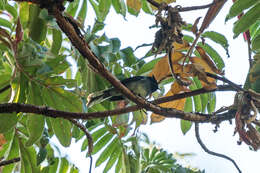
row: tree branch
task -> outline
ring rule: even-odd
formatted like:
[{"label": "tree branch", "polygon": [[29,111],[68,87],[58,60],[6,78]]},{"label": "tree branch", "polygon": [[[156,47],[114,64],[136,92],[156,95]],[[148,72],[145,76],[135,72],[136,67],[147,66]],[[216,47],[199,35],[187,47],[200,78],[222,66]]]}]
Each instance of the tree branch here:
[{"label": "tree branch", "polygon": [[20,158],[18,157],[16,158],[14,158],[9,160],[1,161],[0,163],[0,167],[3,166],[10,164],[12,164],[20,161]]},{"label": "tree branch", "polygon": [[195,132],[196,138],[198,142],[205,152],[211,155],[226,159],[232,162],[238,171],[239,173],[243,173],[242,172],[234,160],[229,157],[225,155],[214,152],[209,150],[202,141],[199,134],[199,124],[195,122]]},{"label": "tree branch", "polygon": [[88,153],[90,160],[90,164],[89,173],[91,173],[92,167],[93,159],[91,154],[93,150],[93,139],[91,135],[88,131],[86,127],[78,121],[74,119],[73,119],[69,118],[71,119],[67,119],[79,128],[84,132],[88,140]]},{"label": "tree branch", "polygon": [[242,91],[245,92],[245,90],[240,86],[234,83],[223,76],[219,76],[211,73],[206,72],[206,75],[209,77],[220,80],[228,84],[236,90],[238,91]]},{"label": "tree branch", "polygon": [[[212,3],[204,5],[198,6],[185,7],[181,7],[177,9],[179,13],[180,12],[184,12],[188,11],[199,10],[203,9],[208,8],[215,4],[215,2],[212,2]],[[147,0],[147,2],[148,2],[152,5],[159,9],[160,7],[160,3],[155,2],[157,1],[151,0]],[[169,6],[167,6],[166,8],[167,10]]]},{"label": "tree branch", "polygon": [[[84,113],[70,112],[55,110],[54,109],[42,106],[37,106],[28,104],[14,103],[7,103],[3,104],[0,104],[0,113],[8,113],[17,112],[30,113],[41,114],[50,117],[55,118],[60,117],[68,119],[74,118],[75,119],[91,119],[102,118],[115,115],[132,112],[143,108],[138,105],[128,107],[121,109],[117,109],[110,111],[98,112],[88,113]],[[221,114],[211,115],[212,114],[190,113],[186,113],[182,111],[171,108],[164,108],[164,111],[169,111],[162,115],[169,118],[177,118],[197,122],[205,122],[218,123],[223,121],[233,119],[234,117],[234,112],[229,112]],[[151,103],[156,104],[167,102],[197,95],[210,92],[217,91],[226,91],[232,89],[228,86],[218,86],[218,88],[210,90],[202,89],[195,90],[191,92],[187,92],[166,97],[160,98],[151,102]]]}]

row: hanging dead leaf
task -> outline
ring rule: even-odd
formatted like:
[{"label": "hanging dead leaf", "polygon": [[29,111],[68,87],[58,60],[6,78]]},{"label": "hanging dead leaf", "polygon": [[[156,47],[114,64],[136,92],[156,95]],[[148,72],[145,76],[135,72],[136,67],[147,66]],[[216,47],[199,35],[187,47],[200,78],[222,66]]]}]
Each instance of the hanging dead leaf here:
[{"label": "hanging dead leaf", "polygon": [[[168,102],[160,104],[161,107],[168,108],[174,108],[179,110],[183,110],[184,109],[184,105],[186,100],[184,97],[183,99],[171,101],[172,102]],[[164,97],[165,97],[180,93],[181,92],[189,90],[187,88],[180,85],[176,82],[174,82],[171,87],[171,88]],[[162,116],[154,113],[152,113],[151,118],[151,123],[160,122],[164,120],[166,118]]]},{"label": "hanging dead leaf", "polygon": [[215,64],[207,54],[204,49],[199,46],[197,46],[196,49],[199,53],[201,57],[208,65],[213,72],[219,74],[219,75],[223,75],[225,73],[223,72],[217,68]]},{"label": "hanging dead leaf", "polygon": [[127,6],[133,9],[137,12],[139,12],[142,6],[141,0],[127,0]]},{"label": "hanging dead leaf", "polygon": [[193,25],[192,26],[191,30],[195,36],[196,34],[197,36],[198,29],[197,24],[198,26],[199,21],[201,18],[202,17],[198,17],[195,21]]},{"label": "hanging dead leaf", "polygon": [[260,133],[256,130],[254,126],[250,124],[247,124],[248,130],[247,132],[246,132],[248,136],[251,140],[251,146],[253,147],[255,151],[259,149],[260,147]]},{"label": "hanging dead leaf", "polygon": [[216,84],[215,79],[208,77],[204,76],[206,75],[205,72],[214,73],[210,66],[208,64],[204,59],[197,57],[193,57],[189,59],[192,63],[192,67],[190,64],[190,73],[193,73],[193,76],[198,76],[199,80],[201,81],[202,85],[205,89],[212,89],[216,88]]}]

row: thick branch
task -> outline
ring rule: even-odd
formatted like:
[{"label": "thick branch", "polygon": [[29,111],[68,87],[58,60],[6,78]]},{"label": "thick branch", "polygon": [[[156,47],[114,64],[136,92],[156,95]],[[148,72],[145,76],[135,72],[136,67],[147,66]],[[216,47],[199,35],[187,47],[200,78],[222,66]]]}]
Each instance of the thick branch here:
[{"label": "thick branch", "polygon": [[[137,105],[128,107],[121,109],[117,109],[110,111],[99,112],[87,113],[81,113],[61,111],[46,107],[27,104],[15,103],[7,103],[3,104],[0,104],[0,113],[10,113],[14,112],[33,113],[40,114],[54,118],[58,117],[62,117],[68,119],[74,118],[77,119],[91,119],[102,118],[110,116],[115,115],[131,112],[141,109],[143,107]],[[182,111],[174,109],[164,109],[169,111],[170,113],[162,116],[173,118],[178,118],[198,122],[208,122],[217,123],[222,121],[227,120],[233,119],[234,116],[233,113],[229,113],[213,115],[204,114],[196,113],[186,113]],[[197,95],[210,92],[217,91],[225,91],[233,89],[225,85],[223,86],[218,86],[218,88],[210,90],[205,90],[204,88],[192,91],[193,92],[187,92],[167,97],[160,98],[151,102],[154,104],[158,104],[171,101],[180,99]]]}]

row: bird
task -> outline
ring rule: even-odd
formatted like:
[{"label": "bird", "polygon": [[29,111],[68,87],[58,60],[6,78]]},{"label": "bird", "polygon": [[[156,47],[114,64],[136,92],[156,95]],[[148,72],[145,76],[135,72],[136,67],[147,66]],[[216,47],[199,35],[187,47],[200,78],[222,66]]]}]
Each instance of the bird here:
[{"label": "bird", "polygon": [[[157,81],[154,76],[150,77],[151,76],[135,76],[133,77],[127,78],[120,81],[123,85],[124,85],[136,95],[145,98],[149,95],[150,95],[158,89],[158,85]],[[111,88],[94,93],[90,94],[88,97],[87,107],[90,107],[94,105],[102,102],[106,100],[113,101],[117,101],[124,100],[127,98],[121,94],[117,89],[113,87]]]}]

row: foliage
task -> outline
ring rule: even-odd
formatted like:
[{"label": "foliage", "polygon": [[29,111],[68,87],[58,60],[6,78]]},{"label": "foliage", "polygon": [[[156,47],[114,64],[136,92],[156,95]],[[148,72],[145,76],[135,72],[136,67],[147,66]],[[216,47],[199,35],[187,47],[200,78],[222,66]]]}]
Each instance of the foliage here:
[{"label": "foliage", "polygon": [[[93,92],[102,90],[111,86],[109,82],[103,79],[99,74],[94,72],[91,66],[71,43],[67,37],[60,29],[55,20],[46,9],[42,9],[36,4],[24,2],[20,3],[0,0],[0,103],[19,103],[50,107],[57,110],[73,112],[82,112],[86,113],[117,109],[117,104],[106,101],[90,108],[86,107],[87,96]],[[65,4],[67,18],[71,17],[77,20],[78,27],[84,31],[84,38],[91,50],[111,73],[119,79],[137,75],[153,75],[159,82],[163,92],[165,85],[170,84],[171,88],[166,94],[158,91],[152,97],[173,95],[202,88],[211,89],[216,88],[216,80],[205,76],[206,72],[222,75],[225,67],[222,57],[208,41],[210,40],[222,46],[228,55],[228,42],[224,35],[215,31],[206,31],[201,33],[202,41],[197,44],[191,57],[187,60],[186,55],[196,37],[191,35],[194,31],[194,25],[188,24],[180,29],[185,32],[182,43],[173,43],[174,51],[172,51],[170,57],[173,63],[174,72],[180,76],[181,80],[189,82],[189,86],[183,86],[171,78],[171,71],[168,61],[168,55],[164,55],[165,51],[158,57],[148,62],[144,59],[154,57],[152,49],[142,58],[136,57],[132,47],[121,48],[120,38],[109,38],[104,34],[99,34],[105,27],[104,22],[112,7],[118,15],[122,15],[124,19],[128,13],[137,16],[142,11],[151,15],[157,13],[156,8],[145,0],[74,0]],[[21,168],[17,163],[6,166],[2,169],[3,173],[12,172],[18,168],[22,172],[71,172],[75,173],[79,171],[67,158],[54,154],[58,147],[48,142],[55,136],[64,147],[69,147],[73,138],[77,141],[83,140],[81,151],[89,149],[89,142],[84,133],[68,119],[62,118],[52,118],[39,114],[18,112],[0,114],[0,157],[9,160],[17,157],[21,157]],[[94,166],[105,164],[104,172],[108,172],[113,166],[116,172],[147,172],[151,173],[164,172],[202,172],[185,168],[178,164],[172,155],[166,151],[155,146],[149,147],[141,146],[136,130],[142,125],[147,123],[149,116],[142,110],[117,116],[88,120],[82,120],[82,124],[90,131],[94,146],[92,154],[99,154]],[[259,92],[260,88],[259,78],[260,52],[260,34],[259,19],[260,3],[255,0],[246,1],[238,0],[230,9],[226,21],[244,12],[243,16],[233,25],[234,38],[246,31],[250,31],[252,41],[250,45],[254,55],[254,62],[249,72],[245,86]],[[215,110],[216,98],[215,93],[206,93],[160,104],[160,106],[167,108],[173,108],[187,112],[211,113]],[[89,5],[94,9],[96,16],[96,23],[92,26],[85,26]],[[184,134],[191,129],[192,122],[181,119],[181,129]],[[162,121],[166,118],[153,112],[150,122],[154,123]],[[164,2],[171,3],[175,0],[168,0]],[[69,63],[70,58],[73,64]]]}]

